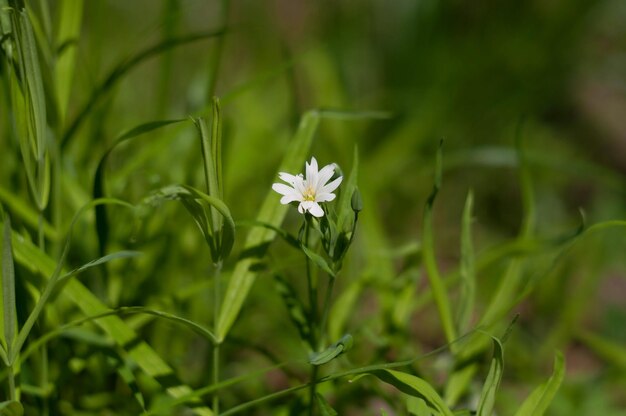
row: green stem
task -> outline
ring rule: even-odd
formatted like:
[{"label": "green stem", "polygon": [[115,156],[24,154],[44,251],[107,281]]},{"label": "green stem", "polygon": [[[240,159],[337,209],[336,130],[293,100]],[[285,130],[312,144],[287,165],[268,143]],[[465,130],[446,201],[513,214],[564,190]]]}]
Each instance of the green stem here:
[{"label": "green stem", "polygon": [[[221,278],[222,262],[220,261],[215,264],[214,287],[214,297],[213,301],[214,305],[214,330],[216,334],[217,332],[219,319],[219,315],[221,299]],[[220,341],[214,343],[212,357],[212,383],[216,386],[219,382],[220,347]],[[219,393],[216,391],[212,399],[212,404],[214,415],[219,416]]]},{"label": "green stem", "polygon": [[17,400],[16,391],[15,380],[14,369],[12,363],[8,368],[8,373],[9,395],[9,400],[13,401]]},{"label": "green stem", "polygon": [[[310,340],[311,348],[316,352],[320,349],[318,335],[318,308],[317,304],[318,300],[317,281],[316,277],[314,273],[313,265],[308,256],[305,256],[306,260],[306,268],[310,310],[309,323],[311,330]],[[309,416],[313,416],[314,414],[316,391],[316,381],[318,374],[318,367],[314,365],[311,365],[311,373],[309,391]],[[308,220],[306,218],[304,244],[309,248],[310,232],[310,226]]]}]

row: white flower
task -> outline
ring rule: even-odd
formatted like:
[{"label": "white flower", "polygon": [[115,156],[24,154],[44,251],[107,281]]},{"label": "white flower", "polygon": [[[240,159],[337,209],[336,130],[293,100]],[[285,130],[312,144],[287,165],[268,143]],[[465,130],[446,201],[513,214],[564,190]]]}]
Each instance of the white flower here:
[{"label": "white flower", "polygon": [[279,172],[280,179],[292,186],[290,186],[280,183],[274,183],[271,188],[283,196],[280,200],[281,204],[288,204],[295,201],[299,202],[298,211],[303,214],[307,212],[316,217],[322,217],[325,213],[318,203],[332,201],[337,196],[332,193],[342,182],[343,177],[341,176],[327,184],[334,174],[335,164],[329,164],[318,171],[318,165],[316,160],[313,156],[310,163],[305,163],[306,167],[306,179],[302,174],[294,175],[283,172]]}]

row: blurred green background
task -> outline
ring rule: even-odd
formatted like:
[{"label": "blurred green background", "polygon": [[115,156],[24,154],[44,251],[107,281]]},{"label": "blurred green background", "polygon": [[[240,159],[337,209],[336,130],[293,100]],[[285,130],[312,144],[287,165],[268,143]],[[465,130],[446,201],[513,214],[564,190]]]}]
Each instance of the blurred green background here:
[{"label": "blurred green background", "polygon": [[[522,194],[516,137],[520,140],[533,184],[535,223],[531,234],[541,247],[505,256],[478,268],[475,322],[486,309],[512,258],[522,259],[519,293],[529,286],[533,290],[500,315],[499,331],[520,313],[506,346],[504,378],[496,406],[500,414],[511,414],[531,389],[549,376],[555,349],[562,350],[568,363],[565,381],[548,414],[621,415],[626,410],[626,265],[624,228],[611,227],[581,237],[567,252],[561,243],[580,226],[582,209],[587,225],[609,220],[623,220],[626,212],[626,2],[619,0],[530,0],[525,2],[406,0],[264,1],[112,0],[85,2],[80,35],[76,45],[76,63],[66,117],[48,113],[52,138],[60,145],[57,202],[46,210],[46,217],[64,231],[74,212],[91,198],[96,165],[121,132],[148,121],[209,114],[211,96],[221,97],[224,124],[224,198],[236,220],[252,219],[275,178],[276,169],[304,111],[315,109],[387,112],[384,120],[323,120],[311,151],[323,165],[334,162],[349,173],[355,144],[359,153],[359,185],[365,204],[355,241],[337,288],[335,302],[349,302],[342,294],[353,293],[353,302],[341,329],[354,334],[356,347],[346,360],[355,365],[405,359],[446,344],[421,263],[422,214],[433,183],[434,159],[439,142],[443,139],[443,186],[434,207],[436,254],[443,275],[453,275],[458,266],[462,209],[469,189],[474,191],[473,238],[478,262],[516,239],[528,209]],[[157,307],[206,324],[211,323],[208,249],[183,207],[168,203],[138,219],[120,209],[110,208],[110,250],[130,248],[145,252],[141,258],[116,262],[81,278],[108,306],[141,305]],[[202,184],[202,165],[196,133],[191,121],[155,131],[115,148],[108,161],[106,195],[137,203],[153,190],[172,183]],[[258,279],[224,351],[224,379],[305,355],[268,272]],[[58,339],[50,347],[51,378],[57,386],[54,405],[61,413],[101,411],[105,414],[134,413],[131,394],[105,364],[101,353],[81,341]],[[194,388],[209,384],[209,345],[193,334],[157,320],[131,318],[143,337],[176,369],[179,376]],[[0,107],[0,188],[31,204],[7,104]],[[344,382],[327,389],[340,414],[378,414],[378,407],[394,408],[392,394],[366,379],[353,387]],[[71,136],[67,132],[92,95],[114,70],[162,40],[225,28],[225,35],[168,48],[131,68],[105,88]],[[224,393],[226,407],[284,388],[307,373],[298,367],[290,372],[275,372]],[[269,263],[303,288],[302,256],[279,241],[270,250]],[[77,266],[99,255],[93,217],[81,222],[69,261]],[[58,31],[59,1],[28,3],[52,39]],[[431,359],[418,369],[439,387],[447,371],[446,356]],[[50,328],[81,315],[66,304],[46,318]],[[295,234],[302,218],[291,209],[284,227]],[[33,229],[16,217],[14,228],[35,239]],[[7,82],[0,85],[4,103],[10,103]],[[487,366],[472,386],[479,391]],[[236,250],[247,230],[240,227]],[[460,289],[451,285],[453,304]],[[21,290],[28,294],[30,283],[21,283]],[[257,414],[277,414],[265,407]],[[234,262],[226,263],[226,280]],[[151,383],[138,380],[146,392]],[[50,41],[50,51],[62,47]],[[488,366],[489,350],[481,358]],[[76,363],[70,372],[63,363]]]}]

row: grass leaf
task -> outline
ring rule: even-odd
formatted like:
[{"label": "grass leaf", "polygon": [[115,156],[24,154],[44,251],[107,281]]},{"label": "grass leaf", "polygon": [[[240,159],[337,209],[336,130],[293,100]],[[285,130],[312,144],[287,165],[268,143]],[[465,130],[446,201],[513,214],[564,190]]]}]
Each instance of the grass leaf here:
[{"label": "grass leaf", "polygon": [[500,341],[496,338],[492,336],[494,351],[489,371],[483,387],[477,410],[477,416],[488,416],[492,415],[497,391],[499,387],[503,371],[503,347]]},{"label": "grass leaf", "polygon": [[[238,315],[257,275],[253,268],[257,258],[263,254],[269,244],[274,238],[276,234],[273,230],[264,228],[255,228],[249,232],[245,241],[243,251],[248,254],[238,262],[229,281],[227,289],[224,295],[223,302],[219,317],[217,336],[220,341],[226,336]],[[319,115],[315,112],[307,112],[302,119],[294,140],[290,143],[278,171],[295,171],[303,164],[312,143],[315,132],[319,123]],[[277,195],[270,189],[268,183],[268,193],[255,220],[275,226],[280,226],[287,211],[288,207],[280,204]]]},{"label": "grass leaf", "polygon": [[557,392],[563,380],[565,373],[565,362],[562,353],[558,352],[555,357],[553,374],[551,376],[548,380],[537,387],[529,396],[515,414],[515,416],[541,416],[549,406]]},{"label": "grass leaf", "polygon": [[5,218],[3,233],[2,256],[2,283],[3,305],[4,329],[4,339],[8,356],[12,356],[15,339],[17,318],[15,292],[15,276],[11,237],[11,224],[8,214]]}]

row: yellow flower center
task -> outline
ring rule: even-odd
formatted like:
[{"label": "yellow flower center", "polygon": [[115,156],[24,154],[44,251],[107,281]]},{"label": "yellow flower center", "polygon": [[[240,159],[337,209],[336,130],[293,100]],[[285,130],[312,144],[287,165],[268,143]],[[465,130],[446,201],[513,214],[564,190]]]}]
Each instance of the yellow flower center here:
[{"label": "yellow flower center", "polygon": [[303,199],[306,201],[315,201],[315,191],[310,187],[309,187],[304,191],[303,195]]}]

